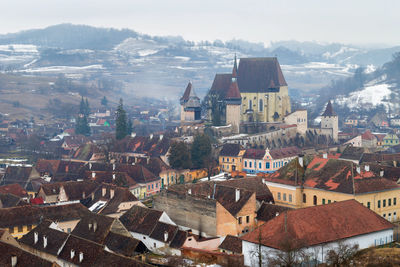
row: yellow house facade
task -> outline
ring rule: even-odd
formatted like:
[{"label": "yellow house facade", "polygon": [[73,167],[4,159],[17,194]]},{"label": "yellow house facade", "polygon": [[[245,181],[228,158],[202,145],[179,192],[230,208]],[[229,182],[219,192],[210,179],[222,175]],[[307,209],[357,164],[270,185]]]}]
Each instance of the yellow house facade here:
[{"label": "yellow house facade", "polygon": [[[345,200],[354,199],[361,203],[389,221],[395,222],[399,221],[400,209],[400,186],[395,182],[375,174],[370,171],[368,166],[364,166],[363,172],[360,167],[356,167],[353,171],[353,176],[351,176],[351,168],[353,164],[345,161],[329,159],[314,158],[309,164],[306,170],[300,168],[301,166],[297,160],[275,173],[269,175],[262,180],[268,187],[274,198],[275,204],[293,208],[303,208],[318,205],[322,205]],[[335,167],[335,172],[326,171]],[[304,182],[300,178],[304,173]]]}]

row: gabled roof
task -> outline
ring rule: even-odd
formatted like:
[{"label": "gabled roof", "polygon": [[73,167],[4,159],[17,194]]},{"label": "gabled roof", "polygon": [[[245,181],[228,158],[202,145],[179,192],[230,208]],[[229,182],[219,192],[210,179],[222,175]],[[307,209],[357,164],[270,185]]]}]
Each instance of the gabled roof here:
[{"label": "gabled roof", "polygon": [[364,140],[373,140],[377,138],[368,130],[367,130],[361,135],[363,141]]},{"label": "gabled roof", "polygon": [[319,244],[333,242],[356,236],[363,235],[394,228],[394,225],[366,207],[354,200],[349,200],[323,205],[286,211],[273,219],[267,222],[250,233],[245,235],[240,239],[250,242],[258,244],[261,238],[262,245],[282,250],[284,245],[283,241],[292,242],[294,247],[308,247]]},{"label": "gabled roof", "polygon": [[[53,222],[49,220],[45,220],[32,230],[26,234],[20,239],[18,241],[22,243],[40,251],[48,253],[52,255],[57,256],[59,252],[62,248],[64,243],[65,243],[69,236],[69,234],[56,229],[54,229],[50,226]],[[47,239],[47,245],[48,246],[44,247],[44,240],[45,236]],[[34,242],[35,236],[36,232],[38,237],[36,245]]]},{"label": "gabled roof", "polygon": [[268,181],[278,183],[294,185],[320,189],[324,190],[344,193],[349,194],[360,194],[381,191],[400,189],[400,185],[397,185],[396,182],[380,177],[379,174],[372,171],[365,171],[360,168],[359,174],[356,167],[352,162],[348,161],[333,159],[326,159],[318,157],[304,159],[307,164],[305,169],[299,165],[298,160],[294,160],[274,173],[268,175],[264,178]]},{"label": "gabled roof", "polygon": [[8,208],[0,209],[0,227],[6,228],[11,226],[26,225],[36,225],[40,223],[43,219],[49,219],[55,221],[66,221],[73,220],[81,218],[91,212],[85,207],[79,203],[74,204],[59,205],[49,206],[30,206],[30,205]]},{"label": "gabled roof", "polygon": [[[104,201],[106,202],[103,208],[97,212],[104,215],[118,213],[121,204],[127,202],[134,202],[139,200],[126,188],[120,187],[114,185],[102,183],[94,192],[94,195],[86,196],[88,197],[85,202],[85,206],[89,207],[89,208],[96,204],[99,201]],[[114,190],[114,194],[111,198],[111,190]],[[105,195],[103,195],[104,189],[105,191]]]},{"label": "gabled roof", "polygon": [[301,151],[298,147],[294,146],[290,147],[287,147],[278,149],[274,149],[269,151],[270,154],[273,159],[279,159],[284,158],[297,156]]},{"label": "gabled roof", "polygon": [[113,224],[116,219],[108,216],[100,215],[93,213],[89,213],[80,220],[74,229],[71,234],[87,239],[97,243],[103,244],[108,234],[111,230]]},{"label": "gabled roof", "polygon": [[[168,188],[168,191],[175,192],[179,194],[187,194],[189,187],[191,190],[191,196],[205,198],[214,200],[221,204],[226,210],[234,216],[247,204],[249,200],[255,192],[252,192],[241,188],[237,188],[221,184],[213,183],[200,183],[196,184],[175,185]],[[240,190],[240,197],[238,201],[235,201],[235,197],[236,189]]]},{"label": "gabled roof", "polygon": [[227,235],[224,240],[219,246],[218,248],[221,249],[233,252],[238,254],[242,254],[242,240],[238,237],[230,235]]},{"label": "gabled roof", "polygon": [[22,189],[21,185],[16,183],[17,184],[11,184],[3,186],[0,186],[0,194],[12,194],[21,198],[28,197],[27,191],[23,188]]},{"label": "gabled roof", "polygon": [[291,208],[277,205],[273,204],[266,203],[262,203],[262,204],[258,210],[257,213],[257,220],[266,222],[274,218],[278,215],[284,212],[284,211],[291,210]]},{"label": "gabled roof", "polygon": [[117,165],[117,171],[124,172],[128,173],[128,174],[135,182],[140,183],[146,183],[155,181],[159,179],[159,178],[142,165],[138,164],[132,165],[123,164],[125,165],[120,164],[122,165]]},{"label": "gabled roof", "polygon": [[262,177],[245,177],[247,178],[232,179],[224,181],[217,182],[217,183],[222,185],[227,186],[244,189],[249,191],[252,192],[256,193],[256,199],[260,202],[264,201],[265,202],[272,202],[274,201],[272,193],[270,191],[267,186],[263,184]]},{"label": "gabled roof", "polygon": [[325,110],[323,114],[321,115],[324,116],[337,116],[337,115],[334,111],[330,100],[329,100]]},{"label": "gabled roof", "polygon": [[12,256],[16,256],[17,258],[17,266],[21,266],[42,267],[47,267],[58,266],[53,263],[47,260],[43,259],[28,252],[10,244],[0,241],[0,265],[3,266],[11,266],[11,260]]},{"label": "gabled roof", "polygon": [[219,154],[221,156],[225,156],[236,157],[238,156],[240,151],[243,149],[240,144],[232,144],[228,143],[223,145],[222,149]]},{"label": "gabled roof", "polygon": [[68,182],[51,183],[42,185],[41,188],[46,195],[58,195],[60,192],[61,187],[63,187],[69,201],[78,200],[80,200],[92,193],[99,185],[98,183],[91,181],[66,181]]},{"label": "gabled roof", "polygon": [[128,231],[135,232],[147,235],[150,235],[158,222],[163,212],[156,210],[143,207],[139,206],[132,206],[127,212],[120,217],[121,223],[126,227]]},{"label": "gabled roof", "polygon": [[258,92],[267,90],[271,88],[278,88],[282,86],[287,86],[287,84],[284,77],[278,61],[276,57],[267,57],[263,58],[241,58],[239,63],[238,74],[238,85],[241,92]]},{"label": "gabled roof", "polygon": [[243,156],[243,158],[256,159],[263,159],[266,153],[266,151],[262,149],[246,149],[246,151]]},{"label": "gabled roof", "polygon": [[[174,237],[177,231],[178,231],[178,227],[174,225],[164,223],[159,221],[156,225],[151,234],[150,233],[150,237],[156,240],[160,241],[164,243],[170,243]],[[165,237],[167,237],[166,241],[165,238]]]},{"label": "gabled roof", "polygon": [[6,208],[20,206],[24,205],[28,205],[28,203],[27,203],[17,196],[16,196],[12,194],[6,194],[0,193],[0,208]]},{"label": "gabled roof", "polygon": [[128,257],[131,257],[135,255],[140,246],[144,246],[145,247],[143,243],[140,241],[130,236],[127,236],[112,232],[109,232],[104,242],[104,245],[111,250],[116,253],[121,254]]},{"label": "gabled roof", "polygon": [[18,183],[22,188],[25,188],[28,182],[33,168],[31,167],[12,166],[8,166],[2,179],[0,185],[6,185]]},{"label": "gabled roof", "polygon": [[354,147],[350,145],[348,146],[347,146],[341,154],[340,159],[351,160],[355,160],[359,161],[365,151],[365,148],[361,147]]}]

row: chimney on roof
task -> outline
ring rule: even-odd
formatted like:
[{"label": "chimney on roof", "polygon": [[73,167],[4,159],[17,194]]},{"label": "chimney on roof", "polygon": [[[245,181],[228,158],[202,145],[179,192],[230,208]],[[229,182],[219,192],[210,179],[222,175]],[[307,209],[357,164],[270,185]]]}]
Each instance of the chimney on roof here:
[{"label": "chimney on roof", "polygon": [[80,252],[79,255],[79,262],[81,263],[83,260],[83,252]]},{"label": "chimney on roof", "polygon": [[328,158],[328,154],[327,153],[323,153],[323,159],[327,159]]},{"label": "chimney on roof", "polygon": [[35,245],[38,241],[38,232],[34,232],[34,243]]},{"label": "chimney on roof", "polygon": [[102,196],[103,198],[106,194],[106,187],[102,187]]},{"label": "chimney on roof", "polygon": [[17,265],[17,256],[16,255],[12,255],[11,258],[11,266],[14,267]]},{"label": "chimney on roof", "polygon": [[275,216],[279,216],[279,212],[276,212]]},{"label": "chimney on roof", "polygon": [[159,141],[160,139],[160,142],[163,138],[163,133],[162,135],[161,133]]},{"label": "chimney on roof", "polygon": [[357,165],[356,170],[359,175],[361,173],[361,169],[360,166],[358,166]]},{"label": "chimney on roof", "polygon": [[192,191],[191,193],[191,188],[188,189],[188,194],[191,195]]},{"label": "chimney on roof", "polygon": [[97,224],[96,220],[93,224],[93,231],[96,232],[97,228]]},{"label": "chimney on roof", "polygon": [[114,162],[113,164],[112,167],[113,165],[113,170],[117,169],[116,168],[116,164]]},{"label": "chimney on roof", "polygon": [[91,194],[92,202],[94,200],[95,196],[94,192],[92,192]]},{"label": "chimney on roof", "polygon": [[240,189],[236,188],[235,191],[235,202],[238,202],[240,199]]},{"label": "chimney on roof", "polygon": [[82,192],[82,199],[85,199],[86,197],[86,196],[85,192]]},{"label": "chimney on roof", "polygon": [[72,249],[71,248],[70,254],[70,258],[73,259],[75,255],[75,251]]},{"label": "chimney on roof", "polygon": [[116,175],[115,172],[112,176],[112,179],[115,180],[116,179]]},{"label": "chimney on roof", "polygon": [[153,134],[150,134],[149,138],[152,139],[153,138]]},{"label": "chimney on roof", "polygon": [[384,175],[384,170],[382,168],[380,171],[380,177],[383,177]]},{"label": "chimney on roof", "polygon": [[164,242],[167,242],[168,238],[168,233],[166,230],[164,233]]},{"label": "chimney on roof", "polygon": [[47,237],[45,234],[43,237],[43,247],[46,248],[47,246]]},{"label": "chimney on roof", "polygon": [[68,173],[69,169],[69,165],[67,164],[65,167],[65,172]]},{"label": "chimney on roof", "polygon": [[92,163],[89,163],[89,170],[93,169],[92,168]]},{"label": "chimney on roof", "polygon": [[150,161],[150,157],[147,157],[146,161],[147,163],[148,165]]},{"label": "chimney on roof", "polygon": [[303,167],[304,167],[304,155],[303,154],[299,154],[298,157],[298,161],[300,166]]},{"label": "chimney on roof", "polygon": [[92,227],[92,223],[88,223],[88,225],[89,231],[90,231]]},{"label": "chimney on roof", "polygon": [[93,180],[96,176],[96,173],[94,172],[92,172],[92,178]]},{"label": "chimney on roof", "polygon": [[369,172],[370,170],[370,166],[369,165],[365,165],[365,167],[364,167],[366,172]]},{"label": "chimney on roof", "polygon": [[133,139],[136,135],[136,133],[132,132],[131,135],[131,136]]},{"label": "chimney on roof", "polygon": [[114,189],[110,189],[110,199],[113,199],[115,192],[115,190]]}]

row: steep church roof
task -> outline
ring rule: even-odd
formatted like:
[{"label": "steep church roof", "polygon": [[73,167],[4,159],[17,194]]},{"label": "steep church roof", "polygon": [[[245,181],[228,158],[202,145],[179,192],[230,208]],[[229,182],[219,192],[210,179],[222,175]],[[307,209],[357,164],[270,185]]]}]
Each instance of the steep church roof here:
[{"label": "steep church roof", "polygon": [[232,74],[216,74],[212,85],[210,91],[211,94],[216,94],[223,99],[225,98],[230,87],[232,78]]},{"label": "steep church roof", "polygon": [[323,114],[321,115],[324,116],[336,116],[338,115],[334,112],[333,107],[330,100],[329,101]]},{"label": "steep church roof", "polygon": [[190,80],[189,82],[182,97],[181,97],[180,101],[187,102],[189,99],[189,97],[191,93],[192,89],[192,84]]},{"label": "steep church roof", "polygon": [[268,57],[264,58],[244,58],[240,59],[238,71],[238,86],[241,92],[258,92],[262,90],[267,90],[271,88],[276,88],[287,85],[278,61],[276,57]]}]

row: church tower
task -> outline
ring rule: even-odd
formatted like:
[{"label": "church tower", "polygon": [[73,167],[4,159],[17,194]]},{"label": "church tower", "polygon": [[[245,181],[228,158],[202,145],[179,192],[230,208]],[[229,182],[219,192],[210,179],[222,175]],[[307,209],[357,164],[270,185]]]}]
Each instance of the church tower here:
[{"label": "church tower", "polygon": [[234,133],[239,133],[240,127],[241,105],[241,97],[238,85],[237,84],[237,67],[236,56],[235,54],[234,66],[232,72],[232,76],[230,86],[225,98],[226,106],[226,124],[228,125],[232,125],[233,134]]},{"label": "church tower", "polygon": [[329,101],[324,112],[321,117],[321,129],[331,129],[332,133],[332,137],[335,142],[339,141],[338,140],[338,117],[336,113],[334,111],[332,106],[331,101]]},{"label": "church tower", "polygon": [[189,81],[184,93],[180,100],[181,108],[181,122],[199,122],[201,119],[201,106],[199,97],[195,94],[194,89],[191,82]]}]

